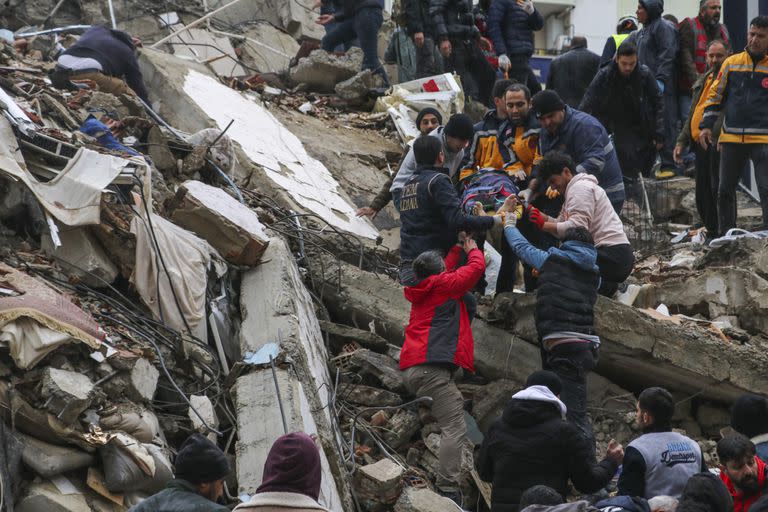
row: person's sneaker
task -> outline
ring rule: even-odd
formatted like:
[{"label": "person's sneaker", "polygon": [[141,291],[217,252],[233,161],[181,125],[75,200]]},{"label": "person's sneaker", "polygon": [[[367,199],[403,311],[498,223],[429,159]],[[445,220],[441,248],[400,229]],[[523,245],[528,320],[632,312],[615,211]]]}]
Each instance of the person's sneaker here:
[{"label": "person's sneaker", "polygon": [[661,168],[655,172],[655,178],[658,180],[665,180],[670,179],[676,176],[676,173],[674,169],[661,169]]}]

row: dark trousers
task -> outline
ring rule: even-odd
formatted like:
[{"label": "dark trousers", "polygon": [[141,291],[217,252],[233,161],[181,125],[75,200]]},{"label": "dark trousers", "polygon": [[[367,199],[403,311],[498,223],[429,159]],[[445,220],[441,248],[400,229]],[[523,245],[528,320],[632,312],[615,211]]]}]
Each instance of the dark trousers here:
[{"label": "dark trousers", "polygon": [[[559,241],[555,236],[540,230],[527,220],[525,215],[523,221],[518,223],[518,227],[521,233],[534,247],[545,251],[552,247],[558,246]],[[563,195],[550,200],[543,194],[531,203],[542,212],[548,216],[554,218],[558,217],[564,202]],[[524,264],[523,267],[523,276],[526,292],[532,292],[537,288],[538,278],[534,273],[532,268]]]},{"label": "dark trousers", "polygon": [[719,230],[721,234],[725,234],[728,230],[736,226],[736,192],[738,183],[747,164],[751,160],[754,166],[755,173],[762,211],[763,229],[768,229],[768,144],[749,144],[723,143],[721,151],[718,196],[718,208]]},{"label": "dark trousers", "polygon": [[441,67],[441,63],[437,60],[441,58],[436,50],[435,44],[434,40],[426,36],[423,44],[420,48],[416,46],[416,78],[418,79],[440,74]]},{"label": "dark trousers", "polygon": [[652,141],[636,134],[637,125],[630,127],[623,127],[615,129],[614,134],[614,144],[622,172],[624,177],[633,180],[637,179],[640,174],[648,178],[656,158],[657,153]]},{"label": "dark trousers", "polygon": [[718,197],[720,154],[715,147],[710,146],[708,150],[704,150],[699,144],[694,142],[696,174],[695,181],[696,205],[698,213],[710,237],[720,237],[718,223]]},{"label": "dark trousers", "polygon": [[529,63],[529,57],[522,55],[509,55],[511,66],[508,72],[508,77],[528,87],[532,95],[543,90]]},{"label": "dark trousers", "polygon": [[557,374],[561,379],[563,386],[560,398],[567,408],[567,420],[574,424],[587,439],[591,441],[591,447],[595,445],[595,437],[587,413],[587,374],[597,366],[598,358],[598,347],[593,343],[587,342],[585,343],[567,343],[556,346],[550,351],[542,349],[542,367]]},{"label": "dark trousers", "polygon": [[453,71],[460,75],[465,94],[484,104],[488,104],[491,100],[492,88],[495,81],[495,73],[474,40],[457,40],[451,39],[452,51],[446,63],[446,71]]},{"label": "dark trousers", "polygon": [[611,297],[617,291],[619,284],[625,281],[631,273],[634,263],[634,255],[630,244],[621,244],[619,245],[597,247],[597,264],[600,272],[601,282],[599,292],[602,296]]},{"label": "dark trousers", "polygon": [[354,15],[339,22],[325,34],[321,42],[322,49],[331,53],[338,45],[348,43],[357,38],[364,55],[362,67],[363,70],[369,69],[381,75],[387,84],[389,83],[384,69],[378,57],[378,34],[383,22],[382,9],[377,7],[362,8]]},{"label": "dark trousers", "polygon": [[501,236],[501,261],[496,286],[496,293],[511,292],[517,279],[517,274],[518,258],[507,241],[505,236]]},{"label": "dark trousers", "polygon": [[679,131],[677,127],[678,119],[678,104],[677,97],[674,93],[674,90],[668,91],[663,94],[664,108],[664,146],[660,152],[661,165],[661,169],[676,169],[676,164],[674,163],[673,152]]}]

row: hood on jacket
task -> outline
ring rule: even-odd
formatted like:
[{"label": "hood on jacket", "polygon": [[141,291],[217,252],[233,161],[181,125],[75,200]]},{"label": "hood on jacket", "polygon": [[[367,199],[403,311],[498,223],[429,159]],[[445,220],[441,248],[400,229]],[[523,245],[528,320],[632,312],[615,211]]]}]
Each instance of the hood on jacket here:
[{"label": "hood on jacket", "polygon": [[734,506],[732,497],[726,486],[719,477],[709,472],[704,472],[692,476],[686,484],[679,499],[677,512],[728,512],[733,511]]},{"label": "hood on jacket", "polygon": [[551,416],[559,414],[563,420],[566,416],[567,408],[564,403],[545,386],[541,385],[534,385],[526,388],[514,394],[503,414],[504,421],[512,425],[518,425],[522,426],[535,424],[550,419]]},{"label": "hood on jacket", "polygon": [[255,493],[278,492],[298,493],[309,497],[316,501],[319,496],[321,480],[321,462],[318,447],[310,436],[302,432],[296,432],[280,436],[273,444],[268,454],[264,467],[262,484]]},{"label": "hood on jacket", "polygon": [[628,512],[650,512],[648,501],[641,497],[620,496],[616,496],[597,502],[594,506],[598,509],[605,511],[617,512],[617,509]]},{"label": "hood on jacket", "polygon": [[640,0],[640,4],[646,9],[648,16],[648,22],[661,18],[664,11],[664,0]]},{"label": "hood on jacket", "polygon": [[574,502],[551,506],[547,505],[530,505],[520,512],[589,512],[597,510],[587,501],[583,501]]},{"label": "hood on jacket", "polygon": [[418,304],[423,302],[429,297],[437,283],[437,277],[441,274],[436,274],[426,278],[413,286],[408,286],[404,288],[404,295],[407,300],[413,304]]},{"label": "hood on jacket", "polygon": [[237,506],[234,510],[237,511],[260,510],[266,508],[276,508],[285,509],[287,512],[298,509],[305,510],[315,510],[327,512],[329,510],[319,504],[306,495],[288,492],[262,492],[252,496],[250,500]]},{"label": "hood on jacket", "polygon": [[573,240],[565,241],[559,248],[549,248],[548,253],[556,255],[568,259],[574,263],[580,268],[586,270],[598,270],[596,262],[597,258],[597,250],[593,245]]}]

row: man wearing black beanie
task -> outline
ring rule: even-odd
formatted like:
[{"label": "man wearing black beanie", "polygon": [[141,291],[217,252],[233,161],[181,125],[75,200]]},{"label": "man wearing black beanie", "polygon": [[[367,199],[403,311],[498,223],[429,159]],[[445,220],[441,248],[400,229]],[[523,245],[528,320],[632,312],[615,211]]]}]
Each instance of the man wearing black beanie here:
[{"label": "man wearing black beanie", "polygon": [[216,502],[224,495],[224,480],[230,471],[230,465],[224,453],[216,445],[200,434],[193,434],[182,444],[175,461],[175,478],[169,482],[166,488],[131,508],[128,512],[174,512],[178,511],[191,512],[228,512],[229,508]]}]

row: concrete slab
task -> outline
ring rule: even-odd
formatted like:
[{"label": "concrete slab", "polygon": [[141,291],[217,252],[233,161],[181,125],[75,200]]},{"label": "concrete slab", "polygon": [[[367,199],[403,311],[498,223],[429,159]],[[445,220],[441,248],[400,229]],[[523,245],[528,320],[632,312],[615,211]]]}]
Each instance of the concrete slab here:
[{"label": "concrete slab", "polygon": [[267,23],[258,23],[243,34],[247,38],[243,43],[242,47],[243,51],[242,59],[247,65],[256,69],[263,73],[281,73],[288,70],[291,59],[295,56],[299,49],[299,44],[292,36]]},{"label": "concrete slab", "polygon": [[178,225],[194,233],[207,241],[229,262],[238,265],[247,265],[252,266],[258,264],[269,243],[269,238],[255,212],[235,199],[220,188],[211,186],[198,181],[190,180],[181,185],[168,208],[171,220]]},{"label": "concrete slab", "polygon": [[[168,43],[173,47],[173,53],[179,57],[191,59],[203,63],[207,63],[216,74],[222,77],[242,77],[249,74],[240,64],[229,38],[221,36],[216,36],[205,29],[193,28],[173,38]],[[182,25],[172,27],[173,31],[183,27]]]},{"label": "concrete slab", "polygon": [[54,258],[62,267],[65,271],[75,276],[87,285],[96,288],[103,288],[114,282],[118,274],[119,270],[107,255],[98,239],[90,232],[88,227],[68,227],[58,223],[61,246],[55,247],[48,233],[41,237],[41,248],[49,256]]},{"label": "concrete slab", "polygon": [[260,191],[270,195],[287,207],[297,211],[316,214],[335,228],[372,240],[378,236],[378,232],[369,221],[355,216],[355,208],[325,165],[308,154],[303,144],[266,109],[260,104],[255,96],[238,92],[221,83],[203,67],[148,49],[142,55],[142,71],[149,90],[156,94],[153,99],[161,115],[176,128],[191,133],[207,127],[217,127],[223,130],[234,119],[234,123],[226,134],[241,147],[238,156],[244,168],[255,173],[249,182],[256,183]]}]

